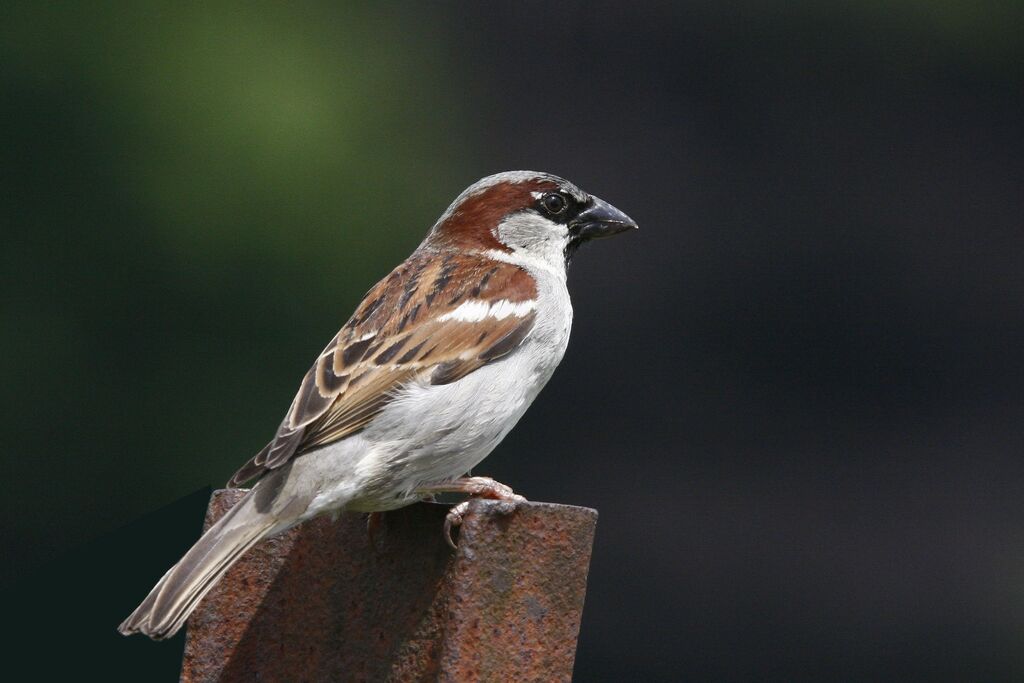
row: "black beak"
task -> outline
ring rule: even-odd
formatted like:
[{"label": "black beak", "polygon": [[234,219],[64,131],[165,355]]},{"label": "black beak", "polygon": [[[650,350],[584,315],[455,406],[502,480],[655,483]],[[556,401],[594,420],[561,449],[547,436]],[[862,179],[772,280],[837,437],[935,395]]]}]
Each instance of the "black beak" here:
[{"label": "black beak", "polygon": [[596,197],[592,197],[585,209],[569,222],[569,228],[574,241],[580,242],[609,237],[628,231],[636,230],[638,226],[634,221],[625,214],[606,202]]}]

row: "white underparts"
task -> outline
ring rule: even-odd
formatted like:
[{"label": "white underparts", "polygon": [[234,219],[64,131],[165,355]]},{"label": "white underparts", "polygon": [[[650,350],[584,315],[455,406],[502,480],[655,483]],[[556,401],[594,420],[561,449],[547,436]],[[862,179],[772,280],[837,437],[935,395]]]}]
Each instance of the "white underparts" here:
[{"label": "white underparts", "polygon": [[504,299],[493,302],[489,302],[481,300],[474,300],[466,301],[453,310],[439,317],[438,322],[452,321],[465,322],[478,322],[490,318],[500,320],[511,316],[522,317],[533,311],[536,307],[536,301],[532,300],[516,302]]},{"label": "white underparts", "polygon": [[566,270],[564,262],[564,252],[558,252],[558,262],[547,255],[540,257],[532,255],[523,250],[516,250],[512,253],[494,249],[481,252],[486,256],[494,260],[512,264],[522,267],[530,271],[544,271],[554,276],[564,283],[566,279]]}]

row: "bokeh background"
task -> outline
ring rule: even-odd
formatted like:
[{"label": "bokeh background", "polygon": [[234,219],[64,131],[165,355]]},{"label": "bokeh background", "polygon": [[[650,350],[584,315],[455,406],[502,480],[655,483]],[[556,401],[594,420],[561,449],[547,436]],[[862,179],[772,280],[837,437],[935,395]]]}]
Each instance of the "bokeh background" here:
[{"label": "bokeh background", "polygon": [[[751,2],[580,3],[4,3],[0,16],[2,223],[0,337],[3,583],[38,622],[9,617],[5,626],[69,649],[111,631],[160,573],[136,566],[134,548],[163,547],[169,563],[197,532],[206,492],[270,439],[304,371],[372,284],[406,256],[457,192],[484,174],[521,167],[558,173],[617,205],[641,223],[640,233],[581,251],[570,273],[577,318],[567,358],[532,410],[481,469],[535,499],[593,506],[601,513],[576,672],[578,680],[1020,680],[1024,673],[1024,5],[1018,1]],[[174,647],[117,639],[106,663],[132,661],[136,680],[176,680]]]}]

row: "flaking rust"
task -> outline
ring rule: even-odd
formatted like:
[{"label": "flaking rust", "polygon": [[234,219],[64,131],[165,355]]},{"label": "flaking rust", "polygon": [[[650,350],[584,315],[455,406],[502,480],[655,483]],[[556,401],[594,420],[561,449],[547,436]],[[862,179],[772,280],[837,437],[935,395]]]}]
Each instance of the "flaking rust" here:
[{"label": "flaking rust", "polygon": [[[313,520],[256,546],[239,561],[209,594],[189,619],[181,680],[186,683],[221,681],[567,681],[571,679],[597,515],[592,509],[542,503],[524,503],[509,515],[499,513],[495,501],[475,500],[459,533],[457,551],[453,553],[441,536],[447,506],[423,503],[388,513],[371,539],[363,516],[351,514]],[[207,528],[243,495],[237,489],[215,491],[207,515]]]}]

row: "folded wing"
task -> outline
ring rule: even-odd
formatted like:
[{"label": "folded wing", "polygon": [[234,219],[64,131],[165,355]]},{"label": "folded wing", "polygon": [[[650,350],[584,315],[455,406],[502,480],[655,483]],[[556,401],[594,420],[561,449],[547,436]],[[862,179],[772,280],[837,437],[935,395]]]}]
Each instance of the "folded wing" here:
[{"label": "folded wing", "polygon": [[268,470],[280,467],[296,456],[361,431],[395,396],[400,387],[413,380],[441,384],[455,382],[486,364],[500,360],[516,350],[534,327],[536,287],[532,276],[518,266],[475,255],[454,252],[447,254],[424,250],[415,254],[369,291],[357,311],[324,350],[306,375],[274,439],[233,476],[227,485],[236,487]]}]

